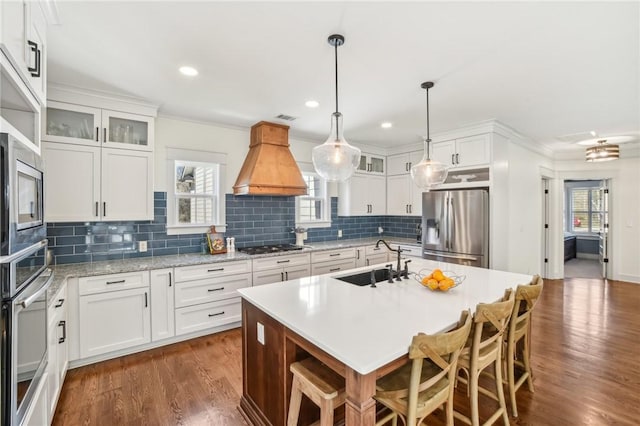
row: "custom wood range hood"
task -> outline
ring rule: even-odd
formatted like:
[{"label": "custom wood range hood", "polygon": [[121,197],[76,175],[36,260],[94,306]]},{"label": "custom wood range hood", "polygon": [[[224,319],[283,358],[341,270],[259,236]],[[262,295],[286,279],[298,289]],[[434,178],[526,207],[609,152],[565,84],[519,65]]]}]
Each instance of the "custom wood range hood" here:
[{"label": "custom wood range hood", "polygon": [[250,149],[239,173],[233,188],[235,195],[261,195],[284,196],[294,196],[307,194],[307,187],[293,156],[289,150],[288,133],[289,126],[262,121],[252,126],[251,131]]}]

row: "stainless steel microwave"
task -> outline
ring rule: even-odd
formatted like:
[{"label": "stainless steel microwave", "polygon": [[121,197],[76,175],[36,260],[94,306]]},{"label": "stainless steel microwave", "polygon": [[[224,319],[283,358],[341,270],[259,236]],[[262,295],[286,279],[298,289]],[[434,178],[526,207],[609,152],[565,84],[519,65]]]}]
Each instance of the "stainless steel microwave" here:
[{"label": "stainless steel microwave", "polygon": [[5,256],[13,254],[46,238],[46,229],[44,219],[44,203],[42,162],[40,156],[18,139],[7,133],[0,133],[0,236],[0,256]]}]

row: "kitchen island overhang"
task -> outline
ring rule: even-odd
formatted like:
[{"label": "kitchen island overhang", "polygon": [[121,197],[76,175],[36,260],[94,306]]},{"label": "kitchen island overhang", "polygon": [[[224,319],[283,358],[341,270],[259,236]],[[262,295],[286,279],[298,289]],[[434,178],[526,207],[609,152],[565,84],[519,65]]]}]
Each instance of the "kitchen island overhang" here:
[{"label": "kitchen island overhang", "polygon": [[[434,334],[454,327],[463,309],[474,309],[478,302],[493,302],[503,296],[505,289],[530,282],[532,276],[417,259],[414,265],[415,271],[439,268],[466,277],[464,284],[447,292],[432,292],[413,279],[390,283],[378,283],[376,289],[369,286],[360,287],[337,280],[336,276],[346,275],[344,271],[331,275],[316,276],[240,290],[243,300],[243,393],[240,409],[252,424],[285,425],[291,382],[290,364],[309,355],[316,357],[346,379],[347,401],[345,408],[346,425],[373,425],[375,421],[375,380],[405,362],[409,343],[412,337],[419,332]],[[349,272],[367,271],[376,267],[364,267]]]}]

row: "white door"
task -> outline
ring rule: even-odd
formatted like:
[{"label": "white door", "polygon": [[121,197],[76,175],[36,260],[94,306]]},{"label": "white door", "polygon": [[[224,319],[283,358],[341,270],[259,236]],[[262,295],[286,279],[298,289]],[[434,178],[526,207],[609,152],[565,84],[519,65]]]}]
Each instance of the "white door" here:
[{"label": "white door", "polygon": [[154,121],[153,117],[114,111],[104,110],[102,112],[102,137],[106,147],[114,148],[152,151],[153,147],[154,131]]},{"label": "white door", "polygon": [[26,2],[22,1],[2,1],[0,4],[1,11],[0,16],[0,39],[11,57],[21,72],[26,71],[26,57],[27,47],[25,39],[26,31]]},{"label": "white door", "polygon": [[46,104],[46,84],[47,46],[45,45],[47,24],[43,11],[39,2],[26,2],[27,23],[27,33],[28,51],[26,59],[27,59],[29,83],[33,89],[36,96],[43,105]]},{"label": "white door", "polygon": [[150,270],[150,276],[151,334],[152,342],[175,336],[174,288],[173,269]]},{"label": "white door", "polygon": [[281,267],[277,269],[257,272],[253,272],[253,286],[269,284],[278,282],[282,282],[284,279],[284,271]]},{"label": "white door", "polygon": [[490,161],[490,142],[489,135],[485,134],[484,135],[480,135],[463,138],[456,140],[456,151],[455,162],[456,166],[471,166],[484,164],[488,164]]},{"label": "white door", "polygon": [[599,190],[599,206],[593,206],[594,210],[596,208],[600,211],[599,215],[600,219],[599,240],[599,259],[603,278],[608,278],[608,270],[609,260],[608,256],[609,236],[609,192],[608,183],[605,179],[602,186]]},{"label": "white door", "polygon": [[152,153],[138,151],[104,148],[102,152],[102,172],[101,187],[102,203],[100,207],[103,220],[111,221],[128,220],[153,220],[153,170]]},{"label": "white door", "polygon": [[409,170],[408,170],[410,173],[410,169],[421,161],[424,155],[424,151],[420,151],[414,151],[409,153]]},{"label": "white door", "polygon": [[412,183],[410,175],[404,174],[405,175],[389,176],[387,178],[387,214],[392,215],[398,215],[402,216],[410,214],[411,196],[410,191]]},{"label": "white door", "polygon": [[53,142],[58,142],[94,146],[101,146],[101,109],[53,101],[49,101],[44,112],[42,135],[42,139]]},{"label": "white door", "polygon": [[434,160],[444,164],[448,166],[456,166],[455,159],[456,149],[455,140],[446,141],[435,143],[431,143],[431,151],[430,158]]},{"label": "white door", "polygon": [[371,211],[370,202],[367,192],[372,190],[368,185],[369,182],[373,182],[369,176],[353,175],[346,184],[349,186],[348,196],[349,210],[348,215],[354,215],[358,216],[367,214]]},{"label": "white door", "polygon": [[411,196],[410,203],[410,216],[422,216],[422,198],[423,190],[417,186],[413,180],[409,179],[410,180],[409,184]]},{"label": "white door", "polygon": [[151,342],[150,310],[149,305],[149,288],[137,288],[136,289],[124,290],[81,296],[79,304],[80,356],[86,358]]},{"label": "white door", "polygon": [[45,218],[46,222],[82,222],[99,220],[100,216],[99,208],[100,184],[100,148],[67,144],[42,142],[42,154],[44,165]]},{"label": "white door", "polygon": [[311,272],[311,269],[308,263],[305,265],[292,267],[288,267],[284,269],[285,276],[285,280],[291,280],[300,278],[309,277]]}]

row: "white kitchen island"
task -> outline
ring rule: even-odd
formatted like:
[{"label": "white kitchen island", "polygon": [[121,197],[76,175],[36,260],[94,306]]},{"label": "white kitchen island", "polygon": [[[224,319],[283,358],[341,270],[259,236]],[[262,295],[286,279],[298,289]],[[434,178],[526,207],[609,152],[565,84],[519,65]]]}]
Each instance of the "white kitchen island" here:
[{"label": "white kitchen island", "polygon": [[[405,362],[411,338],[419,332],[431,334],[447,330],[456,324],[462,310],[469,309],[473,311],[478,303],[494,301],[502,297],[506,288],[514,288],[531,280],[532,276],[443,263],[415,258],[410,265],[410,272],[430,271],[436,267],[466,277],[463,283],[447,292],[431,291],[412,278],[391,284],[383,281],[374,288],[367,286],[360,287],[333,278],[373,269],[368,267],[330,275],[316,276],[240,290],[243,300],[243,395],[240,407],[248,419],[255,424],[285,425],[291,382],[289,364],[308,355],[316,357],[346,378],[347,400],[345,408],[346,425],[375,425],[375,380]],[[313,411],[309,410],[309,420],[313,419]]]}]

